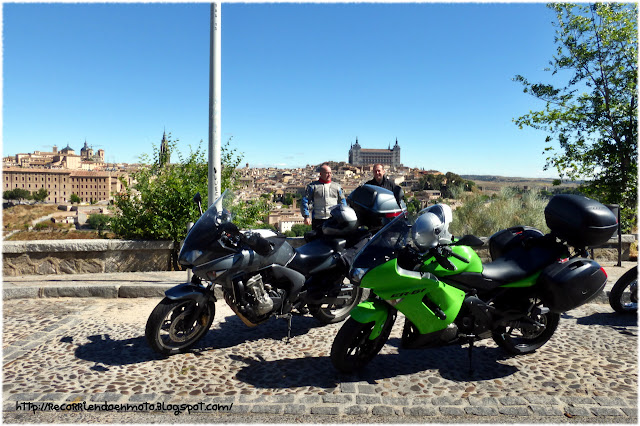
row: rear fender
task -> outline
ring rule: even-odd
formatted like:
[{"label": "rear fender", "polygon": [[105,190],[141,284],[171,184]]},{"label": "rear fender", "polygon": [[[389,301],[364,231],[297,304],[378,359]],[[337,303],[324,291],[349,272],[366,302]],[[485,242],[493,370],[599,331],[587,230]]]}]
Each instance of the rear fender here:
[{"label": "rear fender", "polygon": [[351,316],[355,321],[365,324],[372,322],[375,322],[374,327],[369,336],[369,340],[374,340],[380,335],[389,315],[390,306],[383,301],[375,299],[377,300],[368,300],[361,303],[352,309]]}]

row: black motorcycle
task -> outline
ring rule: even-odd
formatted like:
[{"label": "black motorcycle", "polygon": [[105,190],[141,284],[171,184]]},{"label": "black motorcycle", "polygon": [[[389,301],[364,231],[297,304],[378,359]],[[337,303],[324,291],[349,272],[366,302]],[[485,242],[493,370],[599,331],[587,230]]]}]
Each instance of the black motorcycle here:
[{"label": "black motorcycle", "polygon": [[637,290],[638,270],[637,266],[635,266],[620,277],[616,282],[612,288],[609,295],[609,301],[612,308],[619,313],[637,313]]},{"label": "black motorcycle", "polygon": [[[268,230],[240,231],[232,221],[233,213],[238,202],[233,192],[226,190],[202,215],[189,232],[179,254],[179,263],[192,270],[193,276],[191,282],[180,284],[166,291],[164,299],[155,307],[147,321],[145,332],[146,339],[154,351],[167,355],[185,351],[206,334],[214,319],[216,298],[213,288],[220,286],[226,302],[247,326],[254,327],[273,317],[287,318],[290,338],[292,312],[310,313],[318,320],[327,324],[344,320],[352,308],[360,302],[362,290],[345,279],[350,267],[349,261],[372,235],[367,228],[360,226],[354,209],[340,205],[332,210],[332,216],[307,244],[295,250],[286,240],[285,236]],[[193,199],[200,205],[199,194]],[[390,196],[379,190],[382,196]]]}]

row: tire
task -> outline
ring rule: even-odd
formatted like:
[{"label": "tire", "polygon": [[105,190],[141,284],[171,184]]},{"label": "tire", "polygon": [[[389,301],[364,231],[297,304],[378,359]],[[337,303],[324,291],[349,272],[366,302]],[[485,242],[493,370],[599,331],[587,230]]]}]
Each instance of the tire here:
[{"label": "tire", "polygon": [[183,352],[195,344],[198,340],[204,336],[209,329],[213,321],[215,313],[215,305],[213,301],[208,302],[199,319],[191,324],[185,324],[184,318],[198,305],[194,300],[172,300],[165,297],[154,309],[148,319],[145,330],[145,336],[152,349],[156,352],[165,355],[171,355]]},{"label": "tire", "polygon": [[343,305],[330,304],[318,305],[311,305],[309,306],[312,316],[324,324],[328,324],[340,322],[347,318],[351,310],[360,303],[363,293],[363,289],[358,286],[350,284],[348,289],[343,285],[340,291],[340,295],[346,291],[351,291],[351,296],[347,303]]},{"label": "tire", "polygon": [[372,360],[382,348],[388,339],[396,317],[396,312],[390,312],[386,322],[381,333],[376,339],[372,340],[368,338],[375,324],[373,321],[365,324],[360,323],[351,318],[346,321],[337,334],[334,340],[331,350],[331,360],[335,368],[342,373],[351,373],[362,368]]},{"label": "tire", "polygon": [[516,355],[528,354],[534,352],[548,341],[553,335],[559,323],[560,317],[559,313],[549,312],[545,314],[541,314],[531,318],[543,325],[533,330],[517,327],[502,327],[497,329],[492,332],[493,339],[499,347],[511,354]]},{"label": "tire", "polygon": [[[624,314],[637,312],[637,286],[638,272],[637,267],[634,267],[617,280],[612,289],[609,295],[609,302],[611,306],[616,312]],[[628,293],[624,291],[628,289]]]}]

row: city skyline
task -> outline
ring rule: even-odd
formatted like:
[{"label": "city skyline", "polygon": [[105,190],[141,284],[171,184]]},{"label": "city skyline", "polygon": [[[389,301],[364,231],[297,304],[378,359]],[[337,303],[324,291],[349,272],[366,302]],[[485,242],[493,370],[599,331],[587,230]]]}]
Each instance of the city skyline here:
[{"label": "city skyline", "polygon": [[[258,167],[296,168],[325,161],[348,162],[348,150],[357,138],[363,148],[381,149],[400,141],[403,166],[470,174],[537,177],[557,177],[556,171],[543,172],[545,133],[518,129],[512,119],[540,106],[511,79],[518,73],[547,82],[551,75],[542,71],[553,53],[553,13],[542,4],[253,4],[222,3],[222,144],[232,137],[231,148],[243,154],[242,164]],[[23,151],[48,151],[53,146],[78,148],[84,143],[106,150],[106,162],[134,163],[158,144],[163,130],[179,140],[182,153],[202,142],[206,150],[208,129],[209,4],[4,4],[4,110],[3,157]]]}]

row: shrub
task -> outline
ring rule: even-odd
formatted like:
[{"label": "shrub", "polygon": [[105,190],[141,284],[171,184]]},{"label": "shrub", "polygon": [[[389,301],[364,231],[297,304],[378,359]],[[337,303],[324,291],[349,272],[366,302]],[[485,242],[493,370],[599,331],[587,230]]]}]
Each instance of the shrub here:
[{"label": "shrub", "polygon": [[536,191],[528,191],[521,194],[510,188],[505,188],[491,200],[479,194],[468,195],[464,200],[464,204],[453,212],[453,220],[450,230],[454,235],[461,236],[467,234],[471,234],[479,236],[490,236],[500,230],[517,225],[531,226],[539,229],[545,233],[549,231],[544,218],[544,211],[547,201]]}]

